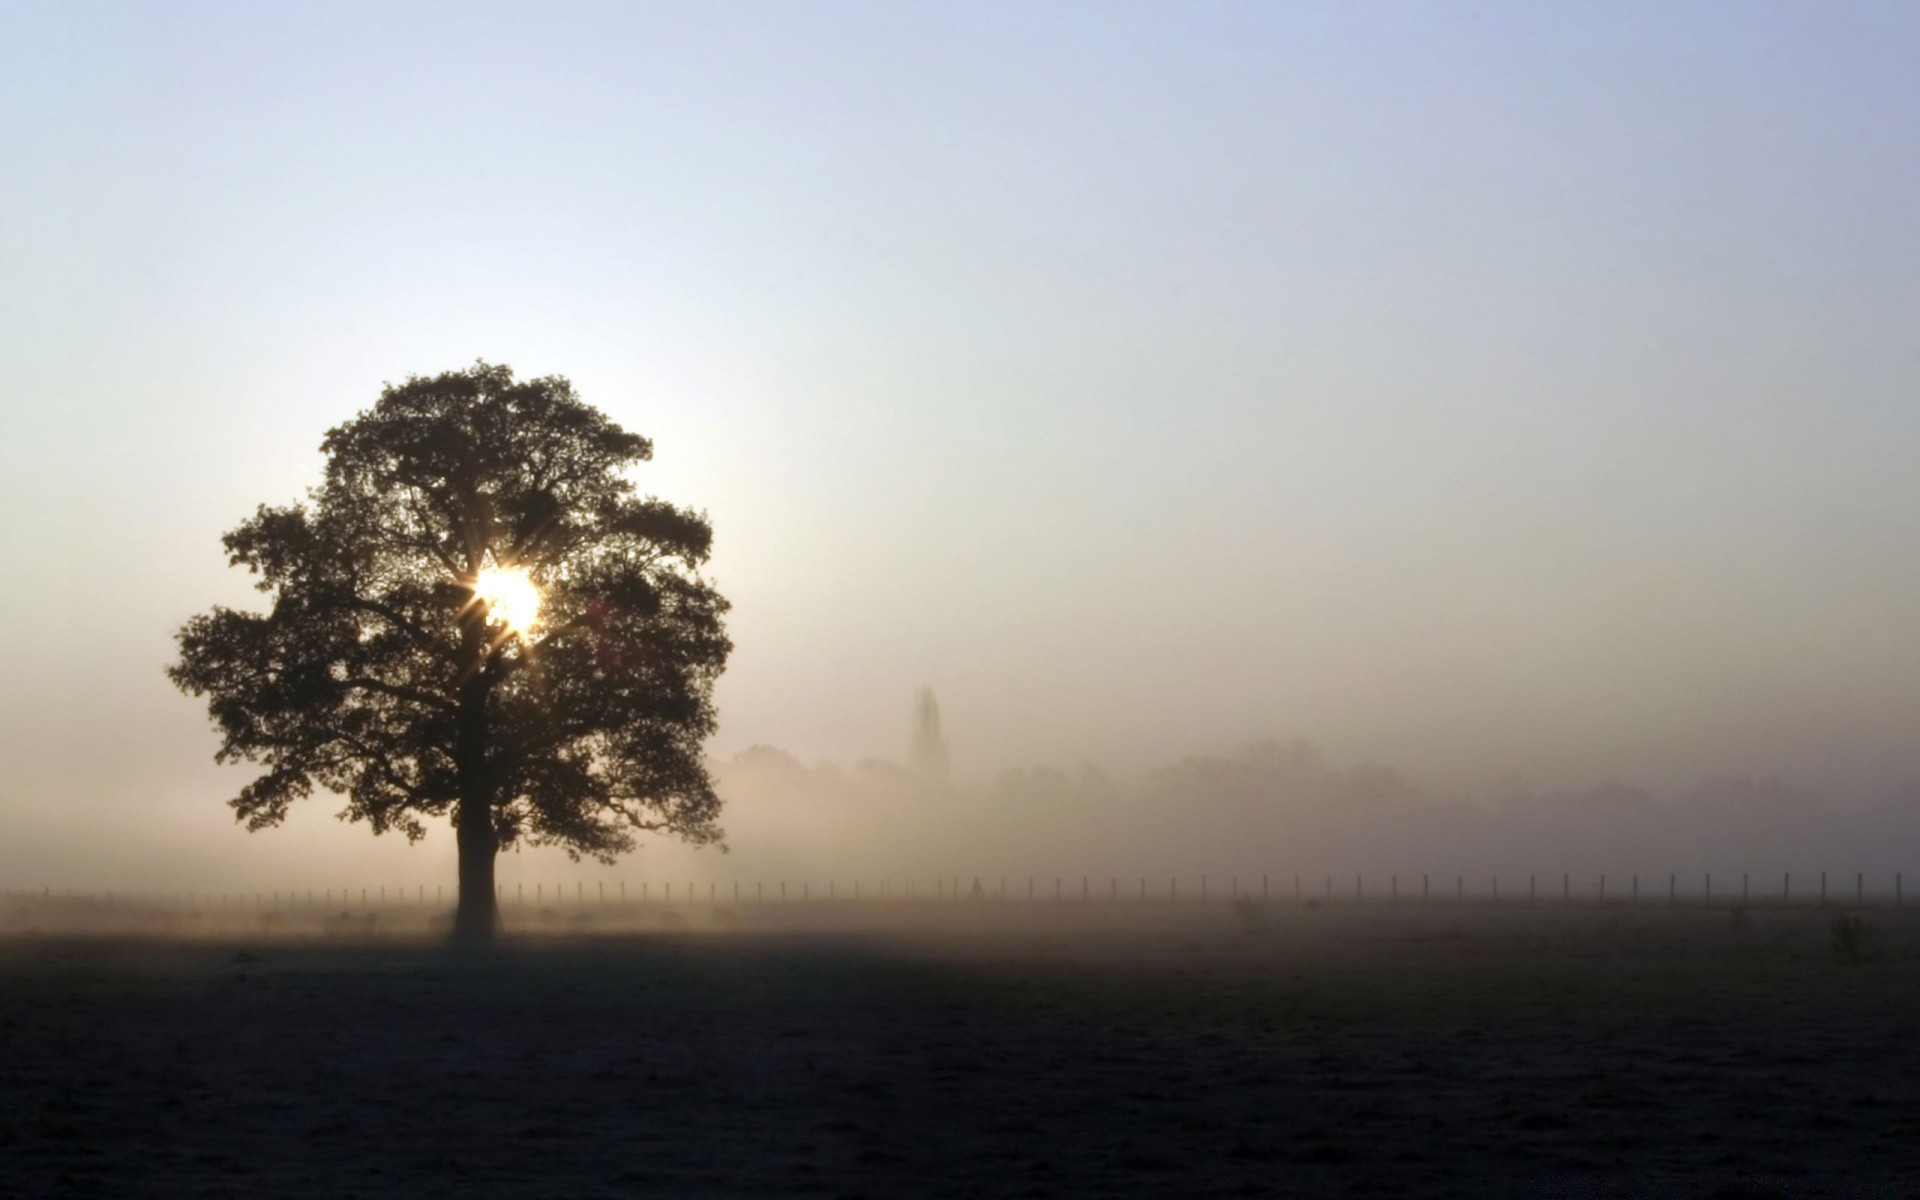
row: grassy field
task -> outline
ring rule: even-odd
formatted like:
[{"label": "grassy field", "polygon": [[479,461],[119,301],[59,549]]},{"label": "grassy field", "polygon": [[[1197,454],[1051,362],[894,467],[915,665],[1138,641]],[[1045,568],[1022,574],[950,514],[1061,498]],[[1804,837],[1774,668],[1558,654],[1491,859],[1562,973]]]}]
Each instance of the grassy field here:
[{"label": "grassy field", "polygon": [[1181,909],[944,907],[687,915],[667,931],[513,937],[495,953],[457,956],[427,940],[225,934],[175,939],[16,934],[0,940],[0,1196],[1318,1196],[1912,1196],[1920,1179],[1920,927],[1902,911],[1877,910],[1863,939],[1837,947],[1831,910],[1459,908],[1193,905]]}]

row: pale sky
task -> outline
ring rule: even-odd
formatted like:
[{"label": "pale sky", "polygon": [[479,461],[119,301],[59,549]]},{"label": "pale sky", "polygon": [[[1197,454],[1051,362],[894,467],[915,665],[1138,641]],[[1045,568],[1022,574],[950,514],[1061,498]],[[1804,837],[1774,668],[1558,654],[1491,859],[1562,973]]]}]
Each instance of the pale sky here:
[{"label": "pale sky", "polygon": [[657,445],[641,487],[710,511],[718,540],[711,575],[736,604],[716,755],[771,742],[809,761],[902,753],[916,688],[937,690],[962,773],[1042,761],[1135,767],[1260,736],[1296,736],[1466,792],[1509,776],[1547,786],[1613,776],[1669,786],[1728,771],[1868,787],[1920,774],[1920,14],[1913,4],[1427,4],[65,4],[0,2],[0,533],[8,639],[0,719],[0,874],[32,858],[126,872],[155,838],[198,847],[210,872],[248,846],[221,803],[249,776],[215,767],[205,709],[163,679],[174,629],[194,611],[251,595],[217,540],[258,503],[290,501],[318,477],[322,432],[373,402],[383,382],[487,360],[572,378],[587,399]]}]

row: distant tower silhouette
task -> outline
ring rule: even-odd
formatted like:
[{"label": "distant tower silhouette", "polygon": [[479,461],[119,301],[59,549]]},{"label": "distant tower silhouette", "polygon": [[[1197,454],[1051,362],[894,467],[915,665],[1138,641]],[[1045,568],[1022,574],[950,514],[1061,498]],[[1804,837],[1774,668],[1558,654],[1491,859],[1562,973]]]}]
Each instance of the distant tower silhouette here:
[{"label": "distant tower silhouette", "polygon": [[923,688],[919,694],[915,712],[914,729],[909,752],[909,762],[916,772],[930,779],[946,779],[950,772],[949,750],[941,730],[939,708],[933,692],[930,688]]}]

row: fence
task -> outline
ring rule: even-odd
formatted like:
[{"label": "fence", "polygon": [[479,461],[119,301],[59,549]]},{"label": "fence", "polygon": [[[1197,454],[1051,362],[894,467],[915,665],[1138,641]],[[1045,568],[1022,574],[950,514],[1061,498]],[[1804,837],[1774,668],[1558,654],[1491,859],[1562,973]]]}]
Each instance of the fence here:
[{"label": "fence", "polygon": [[[1017,876],[971,876],[854,878],[846,880],[704,881],[632,880],[498,885],[495,892],[504,910],[599,906],[826,904],[975,902],[1018,903],[1180,903],[1240,901],[1382,904],[1671,905],[1808,905],[1903,906],[1904,872],[1873,878],[1860,871],[1835,883],[1824,870],[1797,882],[1792,871],[1758,881],[1748,872],[1715,885],[1713,873],[1579,877],[1569,873],[1518,876],[1314,874],[1211,875],[1181,876]],[[200,912],[336,911],[406,908],[443,911],[454,899],[446,884],[237,891],[57,891],[51,888],[0,891],[0,901],[11,906],[33,902]]]}]

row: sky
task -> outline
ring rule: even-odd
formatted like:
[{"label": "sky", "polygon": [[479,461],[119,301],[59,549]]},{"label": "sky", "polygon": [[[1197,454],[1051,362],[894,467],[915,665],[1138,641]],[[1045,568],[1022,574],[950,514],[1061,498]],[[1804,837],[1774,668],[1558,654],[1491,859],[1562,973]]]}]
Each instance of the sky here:
[{"label": "sky", "polygon": [[[217,540],[259,503],[295,500],[318,476],[323,431],[373,403],[383,383],[485,360],[572,378],[586,399],[656,444],[641,488],[709,511],[717,533],[711,576],[735,604],[715,755],[772,743],[808,762],[902,755],[918,687],[936,690],[962,775],[1045,761],[1134,768],[1263,736],[1310,737],[1344,762],[1382,761],[1448,790],[1621,778],[1667,787],[1735,771],[1860,792],[1920,774],[1920,73],[1920,9],[1908,4],[55,4],[0,1],[0,554],[8,645],[0,701],[0,874],[226,872],[253,850],[220,803],[249,776],[215,765],[206,713],[161,675],[186,616],[253,596]],[[292,834],[355,846],[317,800]]]}]

